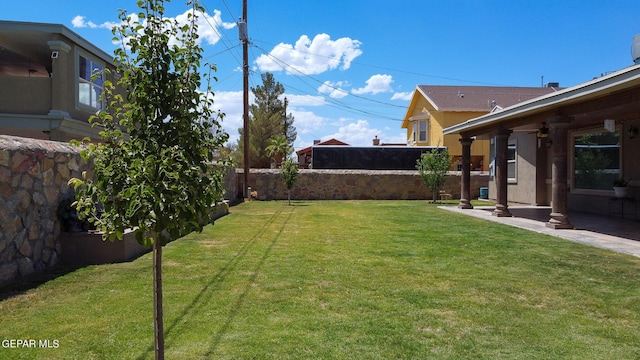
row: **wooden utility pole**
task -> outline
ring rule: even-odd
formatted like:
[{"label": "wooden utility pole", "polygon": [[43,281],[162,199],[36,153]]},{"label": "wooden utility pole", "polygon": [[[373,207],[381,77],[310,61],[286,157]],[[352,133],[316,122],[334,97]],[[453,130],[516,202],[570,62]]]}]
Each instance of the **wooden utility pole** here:
[{"label": "wooden utility pole", "polygon": [[249,72],[248,57],[248,42],[247,15],[247,0],[243,0],[242,18],[238,24],[239,32],[239,37],[243,44],[243,109],[244,107],[243,116],[243,160],[244,164],[243,181],[243,195],[244,199],[250,199],[250,194],[248,190],[249,184],[249,152],[250,148],[249,141],[249,115],[248,110],[249,106],[248,79]]},{"label": "wooden utility pole", "polygon": [[285,96],[284,101],[284,117],[283,121],[284,127],[284,133],[285,139],[287,136],[287,129],[288,131],[287,122],[287,112],[288,100]]}]

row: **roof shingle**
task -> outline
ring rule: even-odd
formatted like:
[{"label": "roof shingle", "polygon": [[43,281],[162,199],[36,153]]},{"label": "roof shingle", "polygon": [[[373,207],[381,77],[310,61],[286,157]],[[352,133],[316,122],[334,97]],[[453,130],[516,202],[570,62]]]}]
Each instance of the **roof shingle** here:
[{"label": "roof shingle", "polygon": [[560,90],[559,88],[549,87],[507,87],[485,86],[454,86],[432,85],[418,85],[418,89],[433,106],[438,111],[480,111],[489,112],[497,106],[504,108],[525,101]]}]

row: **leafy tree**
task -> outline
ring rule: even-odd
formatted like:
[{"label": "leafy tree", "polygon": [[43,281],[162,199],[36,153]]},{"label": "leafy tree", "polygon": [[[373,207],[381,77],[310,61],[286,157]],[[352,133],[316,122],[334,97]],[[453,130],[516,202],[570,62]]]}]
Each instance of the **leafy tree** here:
[{"label": "leafy tree", "polygon": [[429,152],[423,153],[416,166],[424,182],[432,193],[432,201],[435,203],[437,199],[437,195],[441,187],[445,184],[448,171],[450,167],[450,161],[448,149],[445,148],[440,151],[436,150]]},{"label": "leafy tree", "polygon": [[287,140],[286,136],[282,134],[278,134],[270,138],[268,142],[269,144],[266,148],[266,152],[268,156],[272,157],[276,166],[280,166],[282,159],[288,156],[291,150],[291,148]]},{"label": "leafy tree", "polygon": [[[255,98],[255,104],[250,105],[249,132],[249,149],[250,167],[255,168],[266,168],[270,167],[271,157],[266,150],[269,145],[269,140],[276,135],[284,135],[290,148],[292,148],[297,134],[293,123],[294,119],[292,115],[285,114],[285,103],[281,98],[285,90],[282,84],[275,81],[272,73],[265,73],[262,76],[263,85],[251,89]],[[244,145],[244,134],[243,127],[239,129],[240,138],[238,142],[238,148],[241,153],[245,152]]]},{"label": "leafy tree", "polygon": [[200,231],[209,221],[212,208],[223,196],[223,161],[217,160],[218,150],[228,138],[221,130],[220,122],[223,114],[212,112],[213,99],[208,82],[206,92],[200,91],[203,77],[200,73],[202,50],[197,41],[197,18],[204,10],[197,0],[186,2],[192,9],[188,16],[188,24],[183,26],[164,17],[164,0],[146,0],[137,2],[141,10],[137,17],[129,17],[124,10],[119,15],[122,24],[113,28],[114,38],[122,43],[123,47],[115,51],[118,76],[117,84],[106,80],[103,96],[107,104],[107,111],[102,111],[91,119],[92,125],[102,127],[102,143],[86,144],[80,155],[93,164],[93,176],[70,180],[77,192],[77,210],[104,232],[103,240],[122,240],[125,229],[132,229],[138,242],[153,248],[154,300],[154,334],[156,359],[164,358],[163,310],[162,303],[162,245],[194,230]]},{"label": "leafy tree", "polygon": [[288,197],[288,204],[291,205],[291,198],[290,194],[291,190],[297,181],[298,175],[298,164],[291,159],[292,158],[287,158],[283,163],[280,170],[280,175],[283,180],[288,191],[287,193]]}]

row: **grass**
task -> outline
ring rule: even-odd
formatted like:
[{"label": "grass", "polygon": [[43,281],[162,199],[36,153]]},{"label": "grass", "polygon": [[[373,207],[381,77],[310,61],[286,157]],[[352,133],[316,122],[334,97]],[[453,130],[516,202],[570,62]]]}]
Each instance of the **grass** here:
[{"label": "grass", "polygon": [[[286,202],[250,202],[233,207],[230,214],[198,234],[193,233],[168,245],[164,253],[165,328],[167,358],[184,359],[461,359],[640,359],[640,259],[626,256],[511,227],[444,211],[422,201],[317,201],[286,206]],[[0,348],[0,358],[25,359],[153,359],[151,258],[150,253],[133,262],[81,268],[0,302],[0,340],[14,339],[57,340],[58,348]]]}]

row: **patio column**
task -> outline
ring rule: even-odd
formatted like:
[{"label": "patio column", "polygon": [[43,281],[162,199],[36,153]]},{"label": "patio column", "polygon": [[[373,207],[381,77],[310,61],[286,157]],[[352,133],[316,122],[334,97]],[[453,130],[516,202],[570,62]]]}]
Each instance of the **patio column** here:
[{"label": "patio column", "polygon": [[551,203],[552,211],[550,215],[550,219],[546,224],[547,227],[555,229],[573,229],[574,227],[569,221],[567,214],[567,173],[568,161],[567,157],[568,139],[568,128],[571,119],[566,117],[558,117],[548,121],[551,129],[552,153],[552,199]]},{"label": "patio column", "polygon": [[470,137],[463,137],[459,140],[462,145],[462,163],[461,184],[460,182],[461,190],[461,198],[459,203],[458,208],[463,209],[472,209],[473,207],[470,202],[470,183],[471,155],[471,145],[473,141]]},{"label": "patio column", "polygon": [[507,170],[508,166],[508,160],[507,156],[508,148],[508,139],[511,131],[506,129],[500,129],[496,135],[496,173],[495,177],[496,187],[496,205],[492,215],[499,217],[510,217],[513,215],[508,211],[507,190],[507,185],[508,174]]},{"label": "patio column", "polygon": [[57,52],[57,56],[51,59],[52,64],[51,85],[51,108],[49,112],[49,117],[58,118],[71,117],[66,110],[74,107],[69,99],[74,99],[74,85],[77,80],[78,75],[70,72],[73,62],[73,52],[70,52],[72,47],[66,43],[60,40],[52,40],[47,42],[49,49],[53,52]]}]

